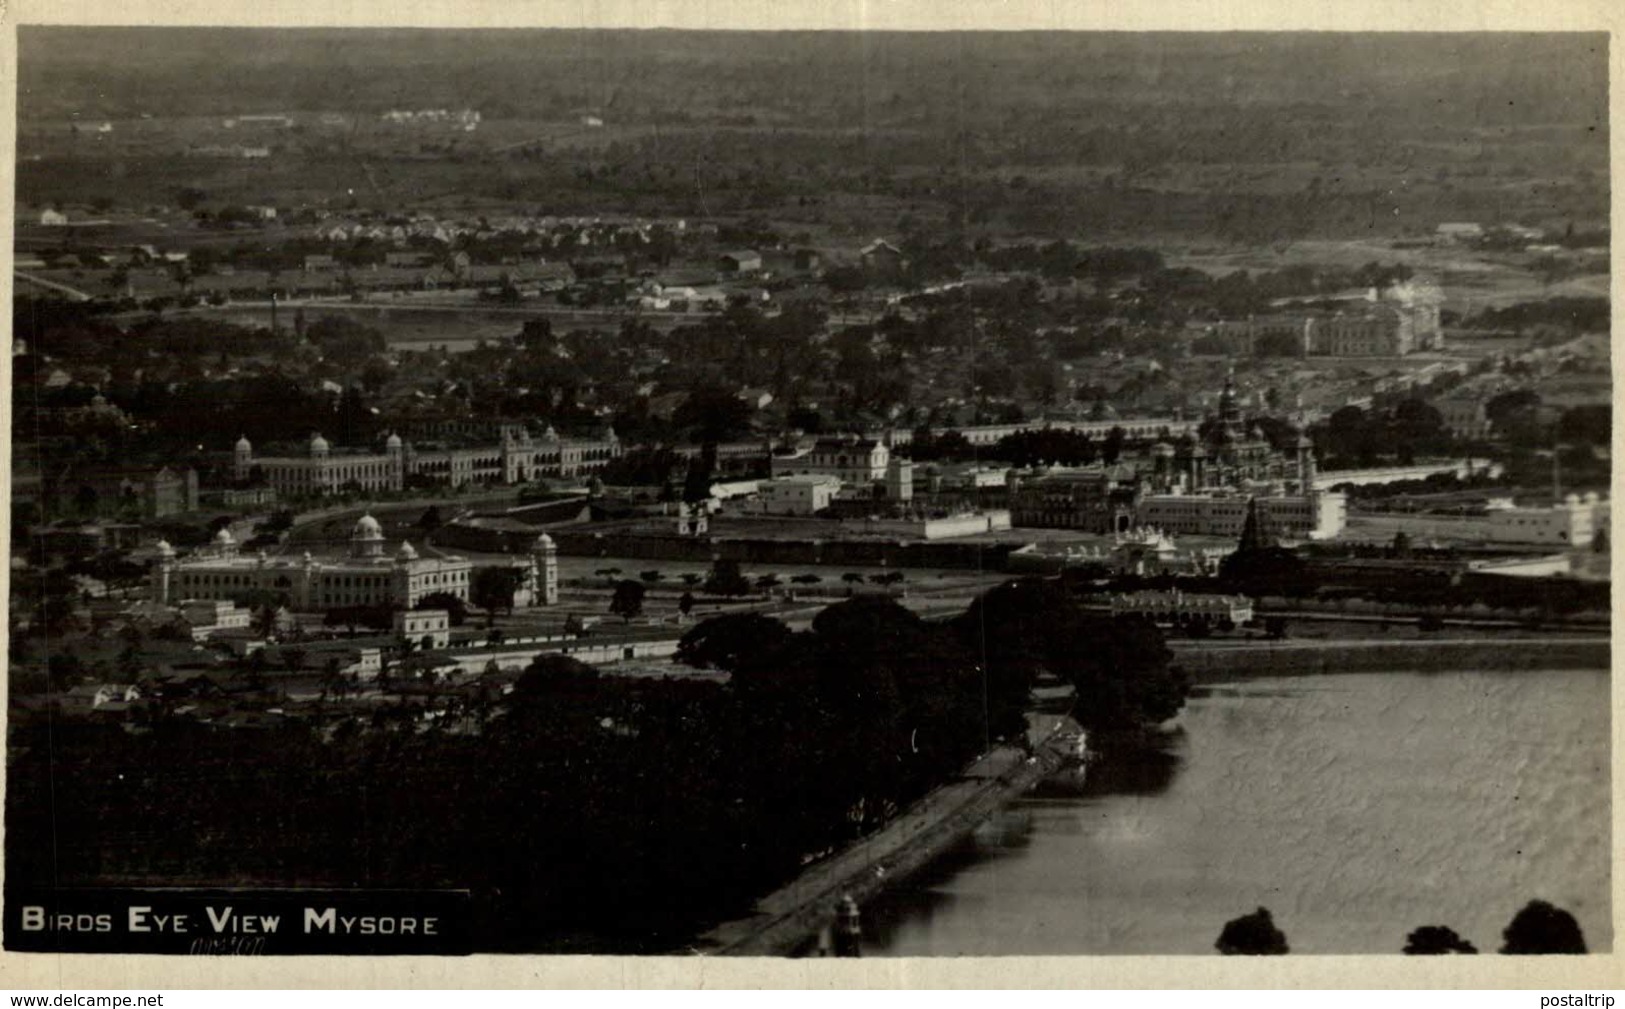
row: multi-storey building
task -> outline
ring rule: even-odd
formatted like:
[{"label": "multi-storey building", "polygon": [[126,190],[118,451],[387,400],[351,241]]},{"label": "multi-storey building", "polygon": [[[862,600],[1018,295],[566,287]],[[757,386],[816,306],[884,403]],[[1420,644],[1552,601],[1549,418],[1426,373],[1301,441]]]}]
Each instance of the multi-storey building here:
[{"label": "multi-storey building", "polygon": [[1291,346],[1304,356],[1373,357],[1401,356],[1420,350],[1436,349],[1441,345],[1440,308],[1442,297],[1437,286],[1425,280],[1397,284],[1384,290],[1371,289],[1363,300],[1344,300],[1331,307],[1290,307],[1245,319],[1226,320],[1201,327],[1206,334],[1226,339],[1234,353],[1254,354],[1267,339]]},{"label": "multi-storey building", "polygon": [[256,456],[248,439],[240,438],[234,447],[234,476],[240,484],[260,479],[284,496],[321,495],[349,488],[364,491],[399,491],[406,487],[409,479],[418,478],[455,487],[473,483],[514,484],[545,476],[574,476],[602,468],[623,451],[613,428],[599,439],[562,439],[550,428],[538,439],[521,425],[504,425],[498,443],[466,448],[418,448],[395,434],[388,435],[382,452],[334,452],[326,438],[314,434],[304,456]]},{"label": "multi-storey building", "polygon": [[1271,495],[1255,495],[1226,491],[1146,495],[1139,501],[1137,509],[1138,523],[1173,534],[1236,537],[1242,532],[1251,503],[1256,503],[1261,517],[1277,535],[1295,538],[1322,539],[1336,537],[1347,523],[1346,498],[1341,494],[1313,490],[1306,493]]},{"label": "multi-storey building", "polygon": [[1125,473],[1122,467],[1095,467],[1086,469],[1054,471],[1034,478],[1019,481],[1010,491],[1009,500],[1012,522],[1016,526],[1077,529],[1100,534],[1127,531],[1134,523],[1138,483],[1132,473]]},{"label": "multi-storey building", "polygon": [[[211,546],[183,560],[167,542],[158,543],[159,558],[150,576],[153,602],[230,600],[260,589],[284,597],[292,610],[321,611],[342,607],[384,605],[410,609],[427,596],[444,592],[467,602],[476,564],[456,555],[421,556],[408,541],[392,552],[386,552],[383,532],[377,520],[368,515],[358,521],[352,532],[348,557],[318,560],[307,553],[298,558],[242,553],[228,529],[221,529]],[[539,537],[534,554],[513,564],[522,573],[515,599],[516,606],[547,605],[557,601],[557,561],[555,544],[547,536]]]},{"label": "multi-storey building", "polygon": [[819,438],[809,450],[790,455],[774,455],[771,461],[772,476],[795,475],[822,475],[836,477],[843,485],[862,486],[885,480],[890,459],[890,449],[882,442],[868,437]]}]

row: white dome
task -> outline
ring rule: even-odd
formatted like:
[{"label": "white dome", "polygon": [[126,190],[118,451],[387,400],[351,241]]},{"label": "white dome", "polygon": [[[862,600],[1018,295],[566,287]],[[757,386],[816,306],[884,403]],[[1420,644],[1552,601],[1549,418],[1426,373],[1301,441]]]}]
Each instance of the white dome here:
[{"label": "white dome", "polygon": [[353,529],[352,538],[374,540],[383,538],[383,533],[380,524],[370,514],[366,514],[358,521]]},{"label": "white dome", "polygon": [[310,443],[310,448],[312,452],[324,452],[329,451],[330,447],[329,442],[319,433],[314,435]]},{"label": "white dome", "polygon": [[555,542],[547,533],[543,532],[537,538],[535,542],[535,549],[541,549],[551,548],[555,546]]},{"label": "white dome", "polygon": [[168,558],[176,556],[176,552],[172,545],[166,540],[160,539],[156,545],[156,549],[159,556]]},{"label": "white dome", "polygon": [[397,449],[402,447],[403,443],[398,434],[391,433],[387,439],[385,444],[387,449]]},{"label": "white dome", "polygon": [[214,544],[221,546],[226,546],[234,544],[235,540],[228,527],[223,527],[214,535]]},{"label": "white dome", "polygon": [[418,553],[408,541],[403,541],[396,553],[397,560],[406,561],[414,560],[418,558]]},{"label": "white dome", "polygon": [[241,436],[234,445],[237,452],[250,452],[252,448],[251,444],[245,436]]}]

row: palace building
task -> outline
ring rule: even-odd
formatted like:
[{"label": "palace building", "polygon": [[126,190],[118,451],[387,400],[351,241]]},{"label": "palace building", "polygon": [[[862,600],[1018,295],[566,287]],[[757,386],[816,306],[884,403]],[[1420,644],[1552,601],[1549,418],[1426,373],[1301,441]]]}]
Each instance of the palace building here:
[{"label": "palace building", "polygon": [[[386,605],[410,610],[427,596],[445,592],[467,602],[476,567],[473,561],[451,554],[423,557],[408,541],[388,552],[380,524],[367,514],[354,527],[347,556],[339,559],[316,559],[308,552],[297,558],[242,553],[228,529],[221,529],[210,546],[182,560],[167,542],[158,543],[159,559],[151,574],[152,600],[164,604],[195,600],[227,600],[258,589],[284,596],[293,611],[319,612],[340,607]],[[558,597],[556,548],[550,537],[542,535],[530,556],[509,563],[521,571],[520,585],[515,594],[515,607],[553,605]]]},{"label": "palace building", "polygon": [[1232,375],[1221,393],[1217,414],[1202,424],[1199,431],[1152,445],[1149,460],[1134,468],[1123,464],[1053,471],[1011,484],[1010,503],[1014,525],[1076,529],[1101,534],[1123,533],[1140,526],[1175,534],[1229,537],[1239,534],[1252,500],[1283,536],[1316,539],[1335,537],[1346,525],[1346,502],[1342,495],[1316,489],[1316,467],[1311,440],[1300,431],[1289,450],[1278,449],[1255,427],[1245,427]]},{"label": "palace building", "polygon": [[403,490],[414,477],[454,487],[472,483],[515,484],[546,476],[569,477],[600,469],[622,454],[622,446],[612,427],[599,439],[563,439],[550,427],[537,439],[523,424],[503,424],[496,444],[462,448],[419,448],[392,433],[386,440],[382,452],[336,452],[321,434],[313,435],[304,456],[256,456],[248,438],[240,438],[234,447],[233,476],[239,484],[259,479],[284,496],[322,495],[348,488],[367,492]]}]

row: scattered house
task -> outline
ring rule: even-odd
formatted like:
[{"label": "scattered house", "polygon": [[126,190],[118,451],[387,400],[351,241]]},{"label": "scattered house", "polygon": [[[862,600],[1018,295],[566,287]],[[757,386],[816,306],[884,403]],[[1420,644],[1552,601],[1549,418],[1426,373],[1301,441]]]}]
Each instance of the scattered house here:
[{"label": "scattered house", "polygon": [[395,612],[393,620],[393,628],[397,636],[403,639],[412,648],[426,650],[449,648],[450,636],[449,612],[445,610],[408,610]]},{"label": "scattered house", "polygon": [[688,399],[689,393],[679,391],[661,394],[650,398],[648,406],[649,416],[669,421],[674,417],[676,410]]},{"label": "scattered house", "polygon": [[411,250],[407,251],[392,251],[385,254],[384,266],[402,268],[413,268],[431,265],[435,257],[430,253],[424,251]]},{"label": "scattered house", "polygon": [[722,272],[735,274],[756,273],[761,271],[763,267],[763,262],[761,254],[752,250],[735,250],[722,253],[718,260],[719,268]]},{"label": "scattered house", "polygon": [[870,272],[884,275],[899,272],[907,264],[904,255],[898,248],[883,240],[877,239],[860,250],[860,259],[865,270]]},{"label": "scattered house", "polygon": [[303,269],[308,272],[334,270],[338,268],[338,262],[332,255],[322,254],[311,254],[304,257]]},{"label": "scattered house", "polygon": [[764,388],[748,387],[738,391],[738,398],[753,409],[763,409],[772,403],[774,398],[771,392]]},{"label": "scattered house", "polygon": [[509,280],[521,294],[557,293],[575,283],[576,277],[574,270],[566,263],[531,262],[517,264],[509,268]]},{"label": "scattered house", "polygon": [[64,213],[53,208],[48,208],[41,212],[39,219],[39,223],[44,226],[66,226],[68,223],[68,216]]},{"label": "scattered house", "polygon": [[182,615],[189,627],[194,640],[202,641],[219,632],[230,630],[245,630],[250,627],[253,614],[251,610],[226,600],[188,600],[181,605]]},{"label": "scattered house", "polygon": [[223,120],[223,126],[229,130],[240,126],[290,129],[294,124],[292,117],[284,114],[249,114]]},{"label": "scattered house", "polygon": [[1538,241],[1544,238],[1544,233],[1541,229],[1516,223],[1507,223],[1499,226],[1495,229],[1497,233],[1528,241]]},{"label": "scattered house", "polygon": [[1460,242],[1481,239],[1485,234],[1483,226],[1475,222],[1448,222],[1439,224],[1436,229],[1436,237],[1448,242]]},{"label": "scattered house", "polygon": [[140,690],[133,684],[89,684],[73,687],[57,697],[60,705],[66,712],[87,713],[93,711],[122,711],[142,698]]}]

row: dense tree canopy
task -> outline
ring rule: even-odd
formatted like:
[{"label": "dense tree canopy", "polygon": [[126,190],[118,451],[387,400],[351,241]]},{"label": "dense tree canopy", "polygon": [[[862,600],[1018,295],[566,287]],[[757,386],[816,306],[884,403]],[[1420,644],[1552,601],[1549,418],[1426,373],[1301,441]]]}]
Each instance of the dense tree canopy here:
[{"label": "dense tree canopy", "polygon": [[1577,921],[1571,913],[1542,900],[1532,900],[1519,911],[1503,932],[1503,945],[1500,952],[1504,954],[1522,955],[1535,954],[1583,954],[1587,952],[1586,943]]},{"label": "dense tree canopy", "polygon": [[1260,907],[1252,913],[1233,919],[1225,924],[1215,944],[1220,953],[1227,955],[1284,955],[1290,952],[1285,934],[1276,927],[1271,914],[1266,908]]},{"label": "dense tree canopy", "polygon": [[1004,584],[982,595],[954,624],[964,644],[980,657],[986,670],[991,710],[1008,720],[1022,706],[1035,678],[1046,673],[1075,687],[1074,717],[1090,729],[1127,729],[1162,722],[1179,713],[1189,687],[1183,673],[1171,664],[1172,655],[1155,625],[1141,619],[1113,619],[1086,614],[1058,581],[1028,579]]}]

